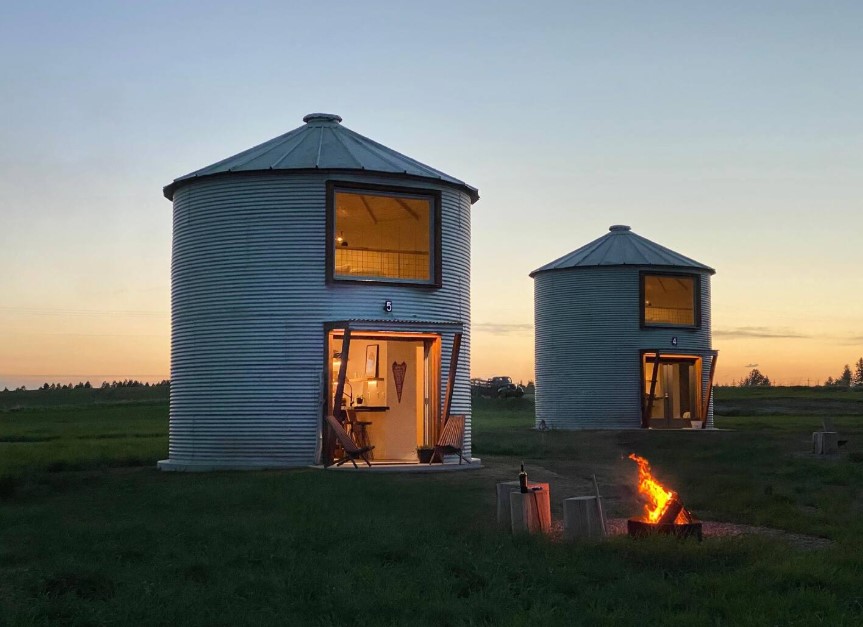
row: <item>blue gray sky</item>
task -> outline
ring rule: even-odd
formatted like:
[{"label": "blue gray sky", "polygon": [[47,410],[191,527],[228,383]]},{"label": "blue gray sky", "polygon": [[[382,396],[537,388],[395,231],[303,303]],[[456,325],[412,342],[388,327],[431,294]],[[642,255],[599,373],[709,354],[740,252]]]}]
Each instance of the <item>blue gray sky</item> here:
[{"label": "blue gray sky", "polygon": [[720,350],[719,381],[742,377],[753,362],[771,378],[790,383],[822,380],[863,355],[863,274],[859,271],[863,210],[860,173],[863,163],[861,2],[612,2],[267,2],[7,2],[0,9],[0,387],[87,378],[165,378],[169,371],[170,206],[160,189],[174,178],[297,127],[306,113],[325,110],[341,114],[347,127],[480,187],[473,222],[473,375],[530,379],[533,369],[531,270],[602,235],[610,224],[627,223],[638,233],[718,269],[713,284],[715,346]]}]

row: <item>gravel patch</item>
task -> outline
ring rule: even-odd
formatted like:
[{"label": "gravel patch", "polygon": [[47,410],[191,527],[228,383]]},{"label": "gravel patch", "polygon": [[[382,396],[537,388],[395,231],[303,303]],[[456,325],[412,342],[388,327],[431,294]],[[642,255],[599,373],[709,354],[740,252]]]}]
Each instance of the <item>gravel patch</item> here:
[{"label": "gravel patch", "polygon": [[[702,521],[703,538],[707,539],[713,537],[738,537],[756,535],[776,538],[787,542],[795,548],[803,550],[822,550],[827,548],[833,543],[829,539],[813,536],[793,533],[782,530],[764,527],[724,522]],[[613,518],[606,521],[609,535],[625,535],[627,531],[626,518]]]}]

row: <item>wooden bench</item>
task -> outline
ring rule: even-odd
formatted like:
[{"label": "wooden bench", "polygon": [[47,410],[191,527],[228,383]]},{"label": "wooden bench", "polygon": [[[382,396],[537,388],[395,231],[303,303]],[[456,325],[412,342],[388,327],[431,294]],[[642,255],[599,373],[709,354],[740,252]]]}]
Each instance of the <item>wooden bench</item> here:
[{"label": "wooden bench", "polygon": [[358,446],[350,436],[341,423],[333,415],[327,415],[326,420],[327,425],[331,429],[345,453],[345,456],[336,461],[335,465],[339,466],[350,460],[357,469],[356,459],[359,458],[366,462],[370,468],[371,464],[368,458],[368,454],[375,446],[366,446],[362,447]]},{"label": "wooden bench", "polygon": [[471,461],[465,458],[462,453],[465,427],[465,416],[461,415],[454,415],[449,417],[434,447],[433,453],[429,463],[430,465],[437,457],[443,464],[443,454],[457,453],[459,456],[459,465],[464,461],[470,465]]}]

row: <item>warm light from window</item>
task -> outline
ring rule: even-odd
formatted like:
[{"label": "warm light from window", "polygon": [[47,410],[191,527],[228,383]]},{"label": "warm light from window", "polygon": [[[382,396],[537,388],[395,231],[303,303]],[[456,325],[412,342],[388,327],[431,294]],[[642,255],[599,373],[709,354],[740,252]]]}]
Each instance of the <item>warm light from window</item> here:
[{"label": "warm light from window", "polygon": [[696,326],[695,277],[679,275],[654,275],[646,274],[642,276],[644,300],[643,305],[643,317],[645,325],[676,326]]},{"label": "warm light from window", "polygon": [[433,277],[433,196],[381,192],[365,193],[361,191],[337,190],[334,195],[334,230],[336,234],[333,259],[334,263],[333,275],[338,278],[398,280],[414,282],[429,282]]}]

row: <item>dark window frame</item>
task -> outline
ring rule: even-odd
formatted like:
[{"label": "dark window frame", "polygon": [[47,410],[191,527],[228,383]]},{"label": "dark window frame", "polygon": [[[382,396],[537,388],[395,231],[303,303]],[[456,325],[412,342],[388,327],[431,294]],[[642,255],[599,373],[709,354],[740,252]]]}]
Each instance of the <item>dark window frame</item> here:
[{"label": "dark window frame", "polygon": [[[701,275],[694,273],[659,271],[650,271],[644,270],[639,272],[639,308],[640,328],[645,329],[700,329],[702,325],[701,296]],[[694,325],[650,322],[645,320],[645,279],[649,276],[657,276],[693,279],[693,303]]]},{"label": "dark window frame", "polygon": [[[325,268],[326,284],[355,284],[401,286],[434,289],[442,287],[442,238],[441,191],[427,188],[397,186],[334,180],[328,180],[326,184],[326,243]],[[366,278],[349,278],[335,275],[335,194],[341,190],[353,192],[385,193],[394,195],[427,196],[431,201],[430,227],[433,231],[430,254],[434,255],[430,265],[431,279],[423,281],[410,281],[402,279]]]}]

